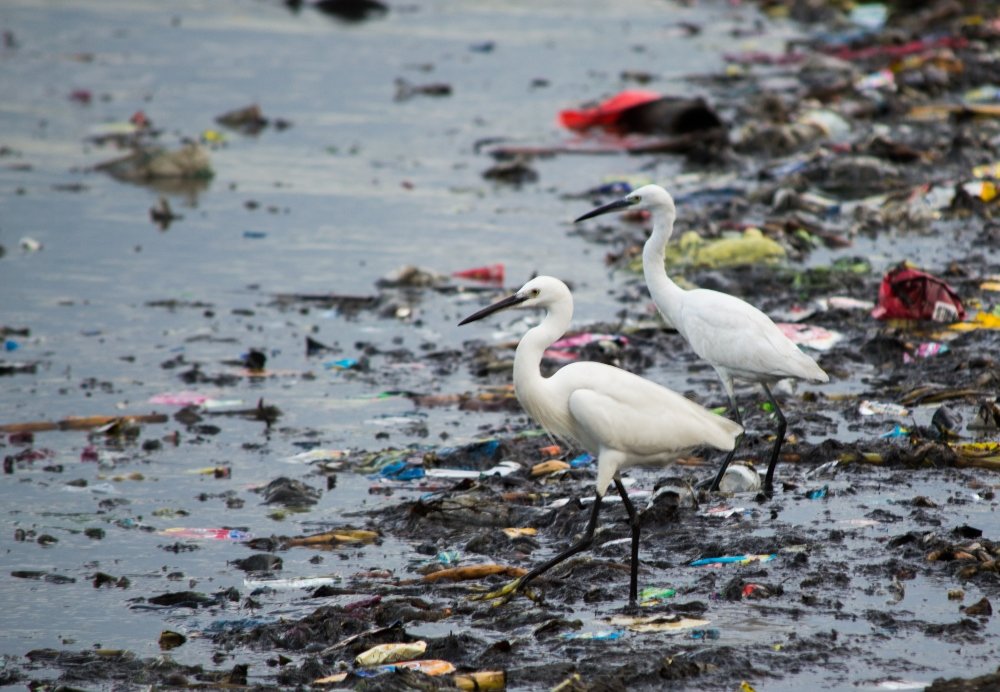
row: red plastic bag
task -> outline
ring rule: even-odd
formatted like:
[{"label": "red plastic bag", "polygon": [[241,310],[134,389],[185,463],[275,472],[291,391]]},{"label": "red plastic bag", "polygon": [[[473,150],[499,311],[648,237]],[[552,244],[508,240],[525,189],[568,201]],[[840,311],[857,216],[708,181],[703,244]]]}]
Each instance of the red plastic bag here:
[{"label": "red plastic bag", "polygon": [[577,110],[562,110],[559,115],[561,124],[569,129],[578,130],[583,130],[593,127],[613,127],[624,111],[637,106],[661,99],[662,95],[656,92],[641,90],[625,90],[592,108]]},{"label": "red plastic bag", "polygon": [[884,276],[879,290],[878,303],[871,313],[876,319],[903,319],[932,320],[942,322],[953,322],[965,320],[965,310],[957,293],[943,280],[921,271],[909,267],[904,263],[893,269]]}]

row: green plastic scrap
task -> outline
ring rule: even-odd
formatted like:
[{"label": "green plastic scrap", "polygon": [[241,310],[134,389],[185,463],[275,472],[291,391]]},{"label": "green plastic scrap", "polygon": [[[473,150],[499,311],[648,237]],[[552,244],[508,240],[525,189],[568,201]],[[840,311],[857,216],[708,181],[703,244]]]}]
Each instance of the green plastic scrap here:
[{"label": "green plastic scrap", "polygon": [[[786,251],[779,243],[767,237],[758,228],[749,228],[741,234],[710,240],[703,239],[695,231],[688,231],[681,236],[678,243],[668,246],[665,253],[667,266],[720,268],[759,264],[773,264],[786,259]],[[641,259],[637,259],[633,264],[632,268],[637,271],[641,271]]]}]

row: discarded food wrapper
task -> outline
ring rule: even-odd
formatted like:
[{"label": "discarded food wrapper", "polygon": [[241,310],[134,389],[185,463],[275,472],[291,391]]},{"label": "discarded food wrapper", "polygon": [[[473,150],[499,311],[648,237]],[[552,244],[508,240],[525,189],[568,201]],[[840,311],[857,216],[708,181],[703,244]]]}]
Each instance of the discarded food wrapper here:
[{"label": "discarded food wrapper", "polygon": [[965,319],[965,309],[957,293],[943,280],[926,273],[910,267],[904,263],[889,271],[883,278],[879,290],[878,303],[871,315],[877,319],[901,319],[932,320],[940,322],[959,322]]},{"label": "discarded food wrapper", "polygon": [[404,643],[388,643],[375,646],[356,656],[355,664],[359,666],[371,666],[404,661],[423,654],[427,647],[426,641],[420,640],[414,642]]},{"label": "discarded food wrapper", "polygon": [[903,352],[903,362],[908,364],[913,362],[917,359],[925,359],[940,354],[949,352],[949,345],[939,342],[924,342],[917,345],[912,355],[908,352]]},{"label": "discarded food wrapper", "polygon": [[776,558],[778,554],[751,554],[749,555],[738,555],[702,558],[688,562],[689,566],[710,566],[739,563],[740,564],[748,564],[752,562],[767,562]]},{"label": "discarded food wrapper", "polygon": [[779,322],[775,324],[788,339],[797,345],[809,347],[821,351],[827,351],[844,338],[842,333],[826,329],[822,327],[796,323]]},{"label": "discarded food wrapper", "polygon": [[900,417],[906,417],[910,415],[910,411],[906,408],[898,404],[892,403],[867,400],[863,400],[859,405],[858,412],[862,415],[867,416],[878,415]]}]

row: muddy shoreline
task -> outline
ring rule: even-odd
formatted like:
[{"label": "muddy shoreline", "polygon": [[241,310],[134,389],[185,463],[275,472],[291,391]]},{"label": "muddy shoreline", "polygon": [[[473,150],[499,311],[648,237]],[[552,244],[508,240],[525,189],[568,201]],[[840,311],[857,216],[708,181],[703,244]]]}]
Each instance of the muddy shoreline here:
[{"label": "muddy shoreline", "polygon": [[[463,144],[431,161],[389,160],[347,137],[333,145],[309,132],[296,112],[219,111],[229,143],[214,150],[204,131],[200,145],[217,161],[233,149],[275,146],[276,137],[345,162],[361,205],[377,197],[358,180],[400,175],[399,191],[435,190],[421,205],[434,207],[446,189],[456,209],[496,203],[501,227],[540,198],[561,211],[541,230],[562,236],[579,274],[562,276],[582,297],[570,344],[544,360],[547,373],[576,358],[608,362],[669,385],[711,409],[727,403],[715,374],[653,312],[637,263],[648,229],[642,216],[571,226],[569,220],[643,182],[660,182],[673,191],[680,212],[668,270],[685,283],[737,294],[789,327],[832,378],[829,385],[789,385],[775,390],[789,423],[772,499],[753,491],[709,495],[697,483],[712,476],[721,456],[702,449],[669,469],[630,471],[626,487],[641,513],[640,612],[626,613],[630,533],[622,503],[607,498],[594,544],[503,605],[476,599],[572,543],[587,522],[596,471],[590,455],[539,430],[523,413],[510,387],[513,349],[527,322],[518,315],[457,329],[456,322],[536,273],[557,273],[522,247],[502,249],[521,264],[466,260],[466,250],[496,241],[483,222],[434,261],[377,273],[366,264],[366,246],[395,245],[375,232],[407,212],[392,199],[341,245],[358,274],[327,279],[303,263],[322,243],[289,230],[324,218],[325,208],[300,217],[262,173],[174,189],[135,173],[136,155],[114,162],[150,201],[136,216],[158,236],[115,240],[141,262],[199,227],[235,226],[232,258],[191,279],[171,262],[177,281],[146,288],[111,318],[92,319],[94,298],[46,295],[42,308],[18,292],[10,320],[0,317],[5,413],[1,443],[7,503],[7,627],[19,641],[5,648],[0,683],[37,690],[196,687],[401,689],[857,689],[997,690],[1000,524],[996,517],[1000,454],[1000,255],[996,254],[1000,134],[996,76],[1000,5],[945,1],[842,11],[813,3],[763,3],[751,24],[736,11],[710,7],[711,21],[729,22],[723,69],[667,82],[652,70],[592,77],[605,87],[666,93],[609,127],[485,133],[482,102],[464,102],[463,81],[403,62],[392,104],[411,120],[435,121],[450,104],[471,114],[453,126]],[[952,291],[961,304],[961,319],[875,318],[887,274],[906,260]],[[348,16],[325,6],[289,8],[288,28],[356,40],[365,27],[390,27],[377,38],[388,51],[400,14],[431,21],[441,10],[354,3]],[[113,196],[120,177],[92,169],[73,192],[20,181],[33,163],[4,147],[6,197]],[[754,387],[739,385],[747,434],[736,460],[762,470],[772,443],[772,417]],[[53,232],[39,243],[25,226],[1,234],[0,262],[26,278],[25,261],[67,251]],[[504,42],[474,41],[472,33],[439,59],[443,69],[504,56]],[[623,34],[639,56],[661,36],[693,36],[716,27],[676,22],[665,6],[652,35]],[[380,644],[419,644],[421,665],[363,664],[356,659]],[[743,38],[795,33],[779,50],[739,49]],[[15,64],[29,50],[10,19],[4,58]],[[471,194],[455,181],[468,169],[488,187]],[[87,271],[40,263],[40,278]],[[249,19],[225,17],[227,30],[261,31]],[[57,619],[63,608],[66,627],[33,628],[31,618]],[[80,149],[111,155],[108,143],[89,140]],[[139,291],[145,272],[138,263],[127,275]],[[251,252],[262,275],[240,272]],[[238,190],[225,212],[210,202]],[[493,9],[517,28],[517,9]],[[312,197],[304,176],[286,185]],[[461,216],[421,222],[462,225]],[[540,73],[527,93],[548,88]],[[672,98],[695,88],[705,99]],[[50,324],[66,320],[65,340]]]}]

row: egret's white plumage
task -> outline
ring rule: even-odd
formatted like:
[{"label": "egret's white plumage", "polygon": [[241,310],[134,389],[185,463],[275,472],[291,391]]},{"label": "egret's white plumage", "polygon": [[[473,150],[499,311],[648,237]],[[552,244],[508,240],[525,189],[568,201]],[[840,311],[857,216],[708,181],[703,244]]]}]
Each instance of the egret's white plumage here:
[{"label": "egret's white plumage", "polygon": [[[664,259],[665,248],[673,232],[676,213],[674,201],[668,192],[658,185],[646,185],[616,201],[593,210],[575,220],[580,221],[609,212],[627,209],[650,211],[653,229],[643,248],[643,272],[651,296],[664,319],[681,334],[697,354],[712,365],[722,382],[737,420],[741,420],[734,393],[734,379],[738,378],[761,384],[779,419],[779,428],[764,483],[766,491],[771,492],[773,473],[785,432],[785,420],[768,387],[783,378],[795,378],[816,382],[827,382],[829,378],[813,359],[802,351],[760,310],[740,299],[722,292],[705,289],[684,290],[672,281],[666,273]],[[711,488],[716,489],[733,455],[729,454]]]},{"label": "egret's white plumage", "polygon": [[571,293],[564,283],[552,277],[540,276],[528,282],[516,293],[466,318],[460,324],[478,320],[505,308],[541,308],[547,311],[545,318],[521,338],[515,354],[513,378],[517,398],[528,414],[553,435],[573,440],[597,457],[598,471],[594,509],[584,539],[569,550],[537,568],[514,583],[516,589],[568,556],[585,548],[592,539],[600,502],[612,482],[616,483],[632,522],[633,552],[630,604],[636,600],[638,521],[618,475],[621,470],[640,465],[664,465],[696,447],[708,446],[731,452],[742,430],[741,426],[708,410],[673,391],[622,369],[596,362],[577,362],[566,365],[549,377],[541,375],[540,366],[545,350],[566,333],[572,317],[573,303]]}]

